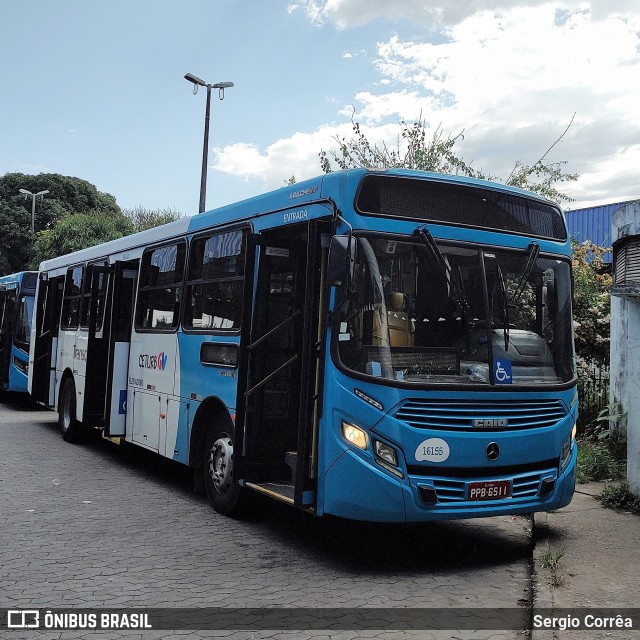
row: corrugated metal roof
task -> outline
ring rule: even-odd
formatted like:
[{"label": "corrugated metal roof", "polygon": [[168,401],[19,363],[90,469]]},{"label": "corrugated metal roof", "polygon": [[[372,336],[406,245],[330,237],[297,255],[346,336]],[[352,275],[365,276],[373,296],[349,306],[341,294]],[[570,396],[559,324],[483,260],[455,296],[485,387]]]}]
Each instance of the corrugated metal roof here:
[{"label": "corrugated metal roof", "polygon": [[[602,247],[611,247],[612,243],[612,215],[618,208],[635,200],[630,200],[610,204],[566,211],[565,213],[569,234],[579,242],[583,242],[589,240]],[[605,262],[611,262],[612,257],[610,251],[605,258]]]}]

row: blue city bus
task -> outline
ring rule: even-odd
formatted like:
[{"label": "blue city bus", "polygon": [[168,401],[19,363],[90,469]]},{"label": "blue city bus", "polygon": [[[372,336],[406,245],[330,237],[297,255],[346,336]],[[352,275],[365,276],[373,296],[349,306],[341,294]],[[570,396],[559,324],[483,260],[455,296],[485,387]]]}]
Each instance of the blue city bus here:
[{"label": "blue city bus", "polygon": [[36,400],[57,409],[63,438],[74,442],[91,426],[118,442],[126,441],[194,468],[194,478],[219,513],[232,514],[253,490],[318,516],[326,514],[365,521],[412,522],[547,511],[569,504],[575,487],[577,392],[572,326],[570,242],[561,209],[534,193],[464,177],[403,170],[351,170],[330,174],[46,262],[40,266],[30,364],[30,390]]},{"label": "blue city bus", "polygon": [[28,357],[31,332],[31,322],[37,278],[36,272],[21,272],[0,277],[0,390],[22,393],[27,393],[28,369]]}]

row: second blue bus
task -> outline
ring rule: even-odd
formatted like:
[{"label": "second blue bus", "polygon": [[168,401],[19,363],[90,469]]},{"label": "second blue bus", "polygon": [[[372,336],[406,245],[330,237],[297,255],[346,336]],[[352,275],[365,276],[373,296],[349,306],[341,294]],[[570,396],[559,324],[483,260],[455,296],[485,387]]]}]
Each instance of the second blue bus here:
[{"label": "second blue bus", "polygon": [[31,323],[37,279],[37,272],[20,272],[9,275],[0,276],[0,389],[11,392],[26,393],[28,380],[28,357],[31,333]]}]

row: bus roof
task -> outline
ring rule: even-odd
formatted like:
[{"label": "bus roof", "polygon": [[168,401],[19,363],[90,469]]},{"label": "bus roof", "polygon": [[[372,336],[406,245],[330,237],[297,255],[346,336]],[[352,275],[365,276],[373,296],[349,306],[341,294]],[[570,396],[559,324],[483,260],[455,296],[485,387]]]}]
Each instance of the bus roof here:
[{"label": "bus roof", "polygon": [[14,285],[22,289],[31,289],[35,290],[37,279],[37,272],[33,271],[22,271],[0,277],[0,286]]},{"label": "bus roof", "polygon": [[512,194],[556,205],[538,194],[498,183],[461,176],[402,169],[369,170],[365,169],[349,169],[319,176],[302,182],[280,188],[251,198],[201,213],[69,254],[44,261],[40,265],[40,271],[48,271],[137,249],[185,234],[240,222],[246,222],[267,214],[320,201],[337,201],[344,207],[344,198],[354,194],[362,178],[367,175],[387,175],[479,187]]}]

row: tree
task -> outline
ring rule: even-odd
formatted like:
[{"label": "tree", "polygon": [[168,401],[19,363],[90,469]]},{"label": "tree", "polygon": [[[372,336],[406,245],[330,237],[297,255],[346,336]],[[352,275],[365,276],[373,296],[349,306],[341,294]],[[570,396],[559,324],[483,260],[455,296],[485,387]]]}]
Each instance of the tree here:
[{"label": "tree", "polygon": [[35,243],[35,257],[32,264],[35,268],[40,261],[76,251],[131,234],[134,230],[132,221],[128,218],[121,214],[105,213],[101,211],[67,214],[51,229],[47,229],[38,233]]},{"label": "tree", "polygon": [[30,251],[33,244],[33,235],[30,229],[30,216],[24,208],[7,203],[0,200],[0,232],[2,239],[0,243],[0,275],[12,273],[23,270],[30,260]]},{"label": "tree", "polygon": [[612,279],[604,259],[607,249],[588,241],[580,244],[574,241],[572,245],[573,250],[572,265],[574,284],[573,306],[575,346],[579,365],[583,367],[590,364],[601,366],[609,364],[610,324],[610,290]]},{"label": "tree", "polygon": [[131,220],[135,232],[141,231],[159,226],[171,222],[178,220],[183,217],[182,214],[174,209],[169,208],[147,209],[140,205],[132,209],[123,209],[124,216]]},{"label": "tree", "polygon": [[99,191],[91,182],[75,177],[65,176],[58,174],[45,174],[31,175],[19,173],[8,173],[0,178],[0,200],[22,206],[31,214],[31,198],[20,195],[19,189],[25,189],[34,193],[45,190],[49,192],[44,198],[38,200],[36,208],[35,225],[36,231],[51,227],[58,220],[68,213],[86,213],[92,211],[107,213],[121,214],[121,210],[113,196]]},{"label": "tree", "polygon": [[[400,130],[395,146],[389,147],[384,143],[380,146],[370,143],[359,124],[352,118],[353,138],[335,136],[339,149],[328,151],[321,150],[319,154],[321,167],[326,174],[334,170],[360,167],[369,169],[402,168],[468,176],[473,178],[498,180],[497,176],[490,176],[474,168],[455,153],[454,146],[464,138],[463,133],[445,137],[440,126],[429,136],[429,125],[421,116],[411,125],[402,118],[399,122]],[[564,162],[551,163],[547,161],[548,154],[562,138],[571,125],[573,118],[563,133],[532,166],[517,160],[505,184],[531,190],[553,200],[571,200],[568,196],[555,187],[558,184],[577,180],[577,174],[564,173],[563,168]]]},{"label": "tree", "polygon": [[[26,269],[38,263],[34,256],[34,243],[38,233],[53,230],[60,220],[71,214],[96,212],[104,216],[122,217],[122,213],[113,196],[101,192],[91,183],[82,179],[58,174],[46,174],[30,175],[19,173],[8,173],[0,177],[0,235],[5,240],[0,246],[0,273],[8,273]],[[35,211],[35,235],[31,231],[32,198],[19,193],[21,188],[33,192],[49,191],[43,198],[38,198]],[[48,241],[44,237],[40,244],[40,252]]]}]

